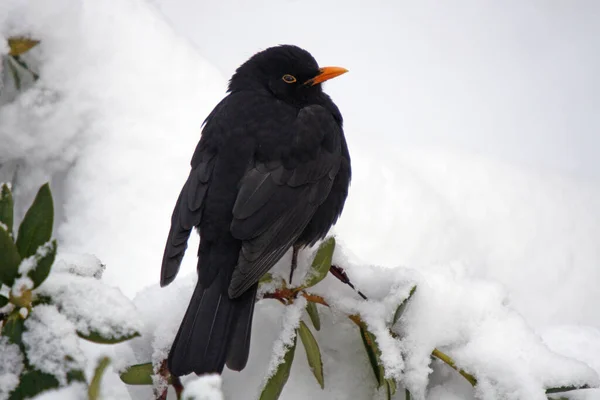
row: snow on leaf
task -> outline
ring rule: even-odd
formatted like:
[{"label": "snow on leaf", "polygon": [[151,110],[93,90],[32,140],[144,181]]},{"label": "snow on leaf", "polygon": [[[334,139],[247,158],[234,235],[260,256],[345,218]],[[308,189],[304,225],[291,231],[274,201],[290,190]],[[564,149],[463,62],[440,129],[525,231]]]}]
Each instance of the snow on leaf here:
[{"label": "snow on leaf", "polygon": [[296,329],[299,325],[302,311],[306,305],[306,300],[302,297],[296,300],[292,305],[286,306],[282,324],[282,330],[278,339],[273,346],[272,354],[267,371],[265,376],[265,380],[271,377],[276,371],[278,366],[283,360],[288,348],[295,342],[296,334]]},{"label": "snow on leaf", "polygon": [[186,382],[182,397],[183,400],[223,400],[224,398],[221,388],[222,382],[221,376],[217,374],[208,374],[195,378],[194,380]]},{"label": "snow on leaf", "polygon": [[38,370],[55,376],[61,385],[65,385],[67,381],[67,374],[73,370],[83,369],[85,365],[85,359],[79,347],[79,340],[75,332],[75,325],[71,322],[52,305],[39,305],[33,309],[30,316],[25,322],[25,331],[22,337],[29,363]]},{"label": "snow on leaf", "polygon": [[9,393],[17,387],[19,383],[19,377],[24,367],[23,360],[23,356],[18,345],[11,343],[7,337],[0,336],[0,400],[4,400],[8,398]]},{"label": "snow on leaf", "polygon": [[98,337],[104,339],[106,343],[113,343],[138,335],[141,329],[142,324],[132,303],[120,290],[109,286],[95,279],[62,272],[64,273],[52,273],[45,282],[36,290],[37,294],[50,297],[65,317],[75,325],[77,332],[86,337]]},{"label": "snow on leaf", "polygon": [[277,366],[273,374],[267,380],[261,392],[259,400],[277,400],[281,394],[286,383],[287,383],[294,358],[297,341],[297,335],[294,335],[291,344],[286,349],[281,362]]},{"label": "snow on leaf", "polygon": [[57,246],[56,240],[51,240],[40,246],[39,246],[34,254],[22,260],[19,266],[19,273],[24,276],[26,275],[30,277],[33,283],[33,288],[38,287],[47,277],[54,262]]}]

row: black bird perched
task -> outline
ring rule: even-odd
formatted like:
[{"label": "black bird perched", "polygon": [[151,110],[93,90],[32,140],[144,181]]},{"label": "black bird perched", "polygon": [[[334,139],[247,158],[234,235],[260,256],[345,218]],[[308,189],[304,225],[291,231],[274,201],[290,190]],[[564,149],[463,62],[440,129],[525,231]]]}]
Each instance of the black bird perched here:
[{"label": "black bird perched", "polygon": [[321,83],[348,71],[338,67],[320,67],[310,53],[296,46],[284,45],[270,48],[256,54],[238,68],[229,83],[228,94],[205,119],[201,138],[191,160],[191,171],[175,205],[161,268],[161,287],[175,280],[191,231],[196,226],[201,237],[197,263],[198,282],[169,354],[168,366],[171,373],[178,376],[190,373],[221,373],[225,364],[232,370],[243,370],[248,360],[254,304],[259,279],[292,247],[294,262],[299,247],[311,246],[324,237],[341,213],[348,193],[351,175],[350,158],[342,127],[342,115],[328,95],[323,92]]}]

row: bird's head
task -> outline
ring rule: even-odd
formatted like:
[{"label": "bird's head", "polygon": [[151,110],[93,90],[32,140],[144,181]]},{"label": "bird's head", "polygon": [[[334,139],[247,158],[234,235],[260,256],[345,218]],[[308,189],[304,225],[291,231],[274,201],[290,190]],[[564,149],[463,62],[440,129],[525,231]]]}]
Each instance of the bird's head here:
[{"label": "bird's head", "polygon": [[321,83],[347,72],[343,67],[319,67],[316,61],[310,53],[296,46],[290,45],[283,45],[269,48],[256,54],[238,68],[229,83],[229,91],[248,90],[266,90],[281,100],[294,105],[303,106],[314,104],[318,104],[323,92]]}]

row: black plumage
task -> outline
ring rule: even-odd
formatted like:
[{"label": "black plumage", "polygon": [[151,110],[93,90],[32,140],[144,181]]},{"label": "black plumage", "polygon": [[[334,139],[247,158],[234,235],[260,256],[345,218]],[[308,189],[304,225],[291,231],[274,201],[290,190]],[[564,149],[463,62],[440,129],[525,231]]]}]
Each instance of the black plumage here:
[{"label": "black plumage", "polygon": [[198,282],[170,352],[167,364],[172,374],[221,372],[225,364],[232,370],[243,370],[248,360],[253,312],[258,280],[292,247],[311,246],[324,237],[341,213],[347,196],[351,177],[350,158],[342,127],[342,117],[338,108],[322,89],[322,82],[345,72],[343,68],[331,67],[320,68],[310,53],[296,46],[286,45],[269,48],[255,55],[237,69],[230,81],[227,95],[208,116],[191,162],[191,171],[176,203],[162,263],[161,286],[168,285],[176,277],[192,228],[198,228],[201,239],[198,252]]}]

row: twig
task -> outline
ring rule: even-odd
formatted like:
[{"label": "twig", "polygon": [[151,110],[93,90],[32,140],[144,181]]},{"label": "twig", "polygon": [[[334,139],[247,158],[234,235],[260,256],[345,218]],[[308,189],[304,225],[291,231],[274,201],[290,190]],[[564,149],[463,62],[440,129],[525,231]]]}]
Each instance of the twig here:
[{"label": "twig", "polygon": [[463,370],[458,368],[455,363],[453,359],[449,356],[437,349],[434,349],[432,353],[433,356],[439,359],[455,370],[465,378],[472,386],[476,386],[477,382],[476,378]]},{"label": "twig", "polygon": [[179,378],[180,377],[174,376],[172,375],[171,377],[172,383],[171,383],[174,388],[175,391],[177,396],[177,399],[180,400],[183,392],[184,388]]},{"label": "twig", "polygon": [[343,283],[344,283],[349,286],[359,294],[364,300],[368,300],[368,299],[361,291],[356,289],[345,272],[343,268],[340,267],[335,265],[331,265],[330,272],[331,274]]}]

